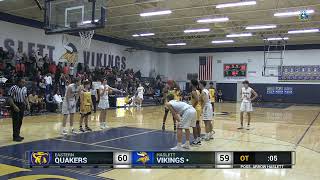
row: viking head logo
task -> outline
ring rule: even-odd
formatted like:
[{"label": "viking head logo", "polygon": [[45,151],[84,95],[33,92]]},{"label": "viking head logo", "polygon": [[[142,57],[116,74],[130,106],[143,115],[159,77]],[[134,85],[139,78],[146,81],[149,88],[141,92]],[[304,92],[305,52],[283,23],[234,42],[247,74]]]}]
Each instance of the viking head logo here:
[{"label": "viking head logo", "polygon": [[71,63],[75,63],[77,61],[78,57],[78,52],[76,46],[72,43],[66,43],[68,44],[64,45],[64,47],[66,51],[60,58],[60,59],[64,59],[68,62]]},{"label": "viking head logo", "polygon": [[138,152],[137,155],[140,156],[137,161],[138,162],[142,162],[140,163],[146,164],[150,159],[147,153],[145,152]]}]

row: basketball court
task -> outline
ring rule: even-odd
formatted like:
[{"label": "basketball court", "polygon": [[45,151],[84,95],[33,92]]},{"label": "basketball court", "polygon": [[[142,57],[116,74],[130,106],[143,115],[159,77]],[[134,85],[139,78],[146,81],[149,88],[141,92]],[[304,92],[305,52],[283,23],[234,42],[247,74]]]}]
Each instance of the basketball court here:
[{"label": "basketball court", "polygon": [[[62,176],[66,179],[126,179],[130,178],[137,179],[160,179],[164,178],[173,179],[177,177],[184,179],[201,177],[203,179],[267,179],[271,178],[280,179],[318,179],[320,175],[316,169],[320,161],[318,137],[319,133],[320,107],[308,106],[291,106],[285,109],[273,108],[259,108],[253,116],[254,124],[254,129],[249,131],[245,130],[240,131],[236,130],[238,124],[237,111],[239,104],[231,103],[217,104],[216,112],[229,112],[225,115],[216,115],[214,125],[216,133],[214,141],[206,142],[200,147],[194,147],[191,151],[296,151],[296,164],[292,169],[254,170],[246,169],[187,169],[183,170],[155,169],[125,169],[83,168],[79,169],[59,168],[52,169],[34,168],[30,169],[25,167],[24,160],[24,152],[30,150],[61,150],[101,150],[108,151],[147,150],[169,150],[176,142],[176,138],[172,128],[173,123],[168,123],[168,131],[163,132],[159,124],[162,120],[163,112],[162,107],[146,107],[140,110],[132,109],[125,111],[124,109],[110,110],[108,114],[110,130],[99,131],[98,120],[99,112],[90,119],[94,132],[62,137],[59,133],[61,115],[50,114],[45,116],[45,123],[42,116],[36,117],[26,117],[22,131],[24,135],[30,137],[23,143],[12,143],[10,137],[11,124],[9,119],[2,119],[1,124],[1,142],[0,155],[2,174],[1,178],[6,179],[25,178],[36,179],[39,174],[43,178]],[[125,112],[123,117],[116,117],[120,110]],[[156,138],[161,142],[155,141]]]},{"label": "basketball court", "polygon": [[[292,161],[292,168],[282,169],[182,168],[155,169],[151,168],[116,168],[102,167],[94,168],[84,167],[29,167],[25,153],[29,151],[45,152],[56,151],[67,152],[82,151],[86,152],[103,151],[121,152],[132,151],[170,151],[177,143],[177,136],[170,112],[166,124],[166,131],[162,130],[163,118],[165,111],[163,103],[155,103],[155,96],[145,99],[142,108],[134,107],[124,108],[124,95],[111,95],[115,102],[107,112],[107,128],[101,130],[99,109],[88,118],[92,132],[61,135],[63,114],[47,112],[31,116],[27,112],[20,133],[26,138],[21,142],[12,142],[12,119],[2,111],[5,106],[1,104],[0,133],[0,179],[22,180],[47,179],[86,179],[135,180],[190,179],[208,180],[214,179],[283,180],[320,179],[320,97],[318,93],[320,89],[320,38],[319,34],[320,4],[317,0],[283,0],[258,1],[212,0],[76,0],[30,0],[16,1],[0,0],[0,47],[15,54],[20,49],[29,56],[34,51],[47,56],[53,61],[62,63],[74,68],[79,64],[90,69],[113,67],[124,71],[131,69],[142,74],[140,79],[145,79],[145,85],[149,87],[150,79],[161,77],[163,82],[175,81],[190,101],[190,80],[195,79],[213,83],[216,90],[216,98],[214,107],[213,128],[215,132],[213,140],[205,141],[199,146],[192,146],[189,151],[216,151],[226,152],[249,151],[292,151],[296,155]],[[244,80],[250,80],[250,86],[259,94],[254,101],[250,129],[238,129],[240,122],[240,107],[244,98],[242,94]],[[5,67],[1,72],[1,85],[11,78],[5,77]],[[80,113],[76,111],[74,127],[79,128]],[[201,134],[205,136],[205,124],[200,120]],[[36,79],[35,75],[26,78],[30,83]],[[224,102],[218,102],[219,89]],[[248,116],[244,114],[245,124]],[[183,142],[187,141],[183,135]],[[118,81],[117,74],[114,79]]]}]

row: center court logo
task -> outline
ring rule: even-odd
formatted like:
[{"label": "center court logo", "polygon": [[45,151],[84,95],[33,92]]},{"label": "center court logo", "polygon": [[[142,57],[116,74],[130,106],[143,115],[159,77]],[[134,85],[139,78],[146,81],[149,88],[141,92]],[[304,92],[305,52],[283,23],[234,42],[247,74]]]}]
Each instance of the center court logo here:
[{"label": "center court logo", "polygon": [[32,166],[33,165],[48,165],[50,163],[51,159],[51,154],[48,152],[32,152],[31,154],[31,158],[30,158]]}]

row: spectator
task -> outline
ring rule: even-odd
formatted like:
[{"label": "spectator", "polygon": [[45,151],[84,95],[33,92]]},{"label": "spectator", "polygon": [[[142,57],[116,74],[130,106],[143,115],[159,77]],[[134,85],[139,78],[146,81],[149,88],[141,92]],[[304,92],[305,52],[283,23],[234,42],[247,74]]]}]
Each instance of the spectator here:
[{"label": "spectator", "polygon": [[46,87],[46,91],[45,89],[46,94],[48,94],[52,91],[51,90],[53,84],[52,77],[50,73],[48,73],[44,78]]},{"label": "spectator", "polygon": [[41,78],[39,83],[40,91],[41,94],[45,94],[46,92],[46,87],[45,80],[42,78]]},{"label": "spectator", "polygon": [[39,112],[39,98],[35,91],[31,91],[33,92],[29,94],[28,98],[30,105],[30,115],[33,115],[35,111],[36,108],[37,112]]},{"label": "spectator", "polygon": [[14,56],[14,59],[17,64],[21,63],[23,57],[23,53],[21,49],[22,48],[18,48],[18,49]]},{"label": "spectator", "polygon": [[50,62],[49,69],[49,73],[54,74],[56,74],[57,70],[57,67],[55,62]]},{"label": "spectator", "polygon": [[57,90],[53,97],[54,97],[54,101],[57,105],[60,112],[61,111],[62,105],[63,100],[62,99],[61,92],[60,94],[59,90]]},{"label": "spectator", "polygon": [[69,75],[72,77],[74,77],[74,65],[75,64],[71,63],[69,69]]},{"label": "spectator", "polygon": [[5,58],[5,52],[3,48],[4,47],[0,47],[0,60],[4,60]]},{"label": "spectator", "polygon": [[43,112],[41,111],[46,110],[46,104],[44,99],[43,94],[39,94],[38,99],[39,108],[39,112]]},{"label": "spectator", "polygon": [[41,70],[43,70],[44,62],[42,58],[38,58],[37,64],[37,68]]},{"label": "spectator", "polygon": [[61,93],[63,97],[65,94],[67,84],[65,75],[63,74],[61,74],[59,81],[59,90]]},{"label": "spectator", "polygon": [[219,89],[218,92],[218,102],[221,103],[223,102],[223,94],[221,89]]},{"label": "spectator", "polygon": [[54,95],[53,92],[50,92],[50,93],[46,95],[46,106],[48,111],[51,112],[56,112],[56,111],[58,107],[58,106],[55,101],[54,99]]},{"label": "spectator", "polygon": [[63,68],[63,72],[65,75],[69,75],[69,68],[67,63],[66,62]]}]

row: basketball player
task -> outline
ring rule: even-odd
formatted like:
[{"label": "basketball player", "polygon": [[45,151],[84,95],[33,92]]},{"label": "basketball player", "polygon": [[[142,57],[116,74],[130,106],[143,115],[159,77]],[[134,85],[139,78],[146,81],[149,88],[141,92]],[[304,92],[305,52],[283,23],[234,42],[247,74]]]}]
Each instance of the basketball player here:
[{"label": "basketball player", "polygon": [[[177,146],[176,146],[170,149],[173,150],[177,150],[177,151],[185,149],[190,149],[190,129],[189,131],[190,126],[195,127],[196,117],[196,110],[190,105],[184,102],[180,101],[174,100],[174,95],[170,93],[167,97],[168,103],[167,101],[166,106],[172,114],[178,123],[177,130],[177,142],[178,140]],[[185,130],[186,138],[186,142],[182,146],[182,133],[183,129]]]},{"label": "basketball player", "polygon": [[197,80],[191,80],[191,85],[192,89],[191,96],[191,102],[192,106],[196,109],[197,116],[196,117],[196,125],[197,126],[193,127],[193,132],[194,140],[192,143],[192,145],[201,145],[201,137],[200,139],[201,131],[200,122],[201,108],[200,101],[199,103],[200,97],[200,93],[198,90],[198,88],[199,84]]},{"label": "basketball player", "polygon": [[[244,87],[242,87],[240,94],[241,100],[242,100],[240,108],[240,120],[241,126],[237,129],[243,129],[243,116],[244,112],[246,112],[248,117],[247,130],[249,130],[250,129],[251,113],[253,110],[252,105],[252,101],[255,100],[258,96],[258,94],[250,87],[249,86],[249,81],[246,80],[242,83]],[[253,98],[252,96],[253,94]]]},{"label": "basketball player", "polygon": [[209,86],[210,85],[209,89],[210,101],[212,105],[213,111],[214,113],[214,107],[215,99],[215,95],[216,91],[213,85],[213,82],[210,82]]},{"label": "basketball player", "polygon": [[205,88],[207,84],[206,81],[200,81],[199,87],[201,91],[200,101],[202,109],[202,115],[205,126],[205,129],[206,133],[204,137],[204,140],[208,141],[211,139],[213,139],[213,125],[212,127],[213,114],[212,106],[210,102],[209,91],[206,89]]},{"label": "basketball player", "polygon": [[62,134],[65,135],[68,133],[66,126],[68,115],[70,116],[70,132],[73,133],[78,133],[74,130],[73,125],[74,119],[74,115],[76,111],[76,104],[77,100],[79,97],[79,93],[81,89],[81,80],[80,78],[76,78],[74,82],[68,85],[62,105],[62,114],[64,115],[63,118],[63,123]]},{"label": "basketball player", "polygon": [[141,83],[140,83],[138,88],[137,89],[137,103],[138,101],[137,107],[140,108],[141,108],[143,100],[143,97],[145,90]]},{"label": "basketball player", "polygon": [[[92,130],[88,125],[88,119],[92,111],[92,109],[94,109],[91,95],[92,95],[90,90],[91,88],[91,84],[90,82],[86,80],[83,84],[84,86],[83,90],[80,93],[80,115],[81,113],[80,122],[80,126],[79,131],[82,132],[88,131],[92,131]],[[84,130],[82,126],[84,120],[85,128]]]},{"label": "basketball player", "polygon": [[124,93],[124,92],[115,88],[110,87],[107,83],[107,79],[103,79],[102,78],[101,83],[99,90],[100,96],[100,100],[98,106],[101,110],[100,117],[99,116],[100,125],[100,129],[103,129],[108,128],[106,124],[107,109],[109,108],[109,96],[108,98],[109,91],[120,92],[120,93]]},{"label": "basketball player", "polygon": [[182,97],[181,99],[181,91],[179,86],[174,80],[173,82],[174,90],[173,88],[174,99],[178,101],[181,101]]},{"label": "basketball player", "polygon": [[[166,104],[168,101],[167,96],[170,94],[174,95],[174,90],[173,81],[172,84],[168,82],[171,82],[169,81],[168,81],[163,90],[164,104]],[[165,106],[165,113],[163,119],[163,121],[162,130],[165,131],[165,125],[166,121],[169,111],[169,109]],[[176,122],[174,118],[174,117],[173,115],[174,131],[176,131]]]}]

